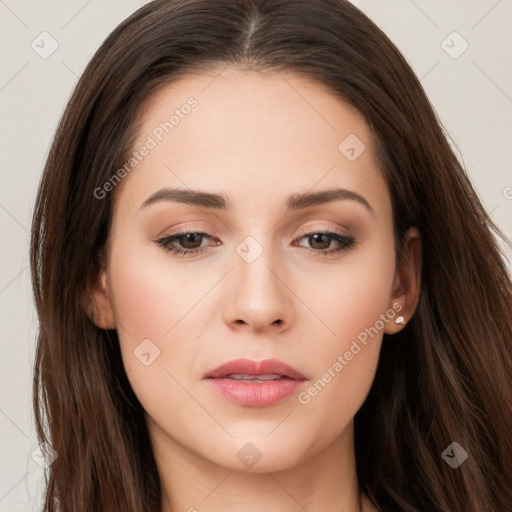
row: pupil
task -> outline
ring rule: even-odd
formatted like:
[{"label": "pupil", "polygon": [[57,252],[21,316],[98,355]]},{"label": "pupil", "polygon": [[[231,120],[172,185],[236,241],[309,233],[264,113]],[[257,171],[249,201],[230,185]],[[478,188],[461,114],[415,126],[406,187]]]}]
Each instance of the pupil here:
[{"label": "pupil", "polygon": [[[196,245],[194,245],[194,238],[197,237],[199,238],[202,235],[195,233],[190,233],[185,235],[180,238],[180,241],[185,248],[187,248],[192,249],[197,248],[197,239],[195,242]],[[192,244],[192,247],[188,245],[186,244]],[[183,240],[185,240],[184,244]]]},{"label": "pupil", "polygon": [[[314,242],[309,244],[313,247],[316,248],[324,249],[329,246],[329,239],[328,235],[320,233],[309,236],[311,237],[309,238],[314,240]],[[319,237],[326,237],[327,239],[327,244],[326,246],[324,241],[323,245],[320,240],[319,242]],[[322,246],[320,247],[314,247],[317,242]]]},{"label": "pupil", "polygon": [[[310,245],[315,248],[324,249],[328,247],[330,242],[330,238],[327,234],[317,233],[309,237],[310,241]],[[197,243],[199,240],[199,247],[200,245],[200,238],[202,235],[198,233],[190,233],[180,237],[180,243],[186,248],[193,249],[198,247]],[[311,240],[313,241],[311,244]]]}]

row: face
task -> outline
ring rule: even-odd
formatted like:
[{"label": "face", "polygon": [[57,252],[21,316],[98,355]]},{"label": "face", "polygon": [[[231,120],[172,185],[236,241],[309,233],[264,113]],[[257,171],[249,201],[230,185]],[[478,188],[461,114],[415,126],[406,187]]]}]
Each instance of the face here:
[{"label": "face", "polygon": [[[368,393],[374,377],[383,333],[400,329],[393,319],[406,313],[405,277],[396,267],[390,194],[374,157],[371,133],[361,114],[314,83],[297,76],[243,72],[228,68],[219,76],[205,74],[181,79],[155,94],[138,117],[138,138],[132,149],[137,153],[116,189],[108,262],[94,293],[99,312],[97,323],[117,328],[128,378],[147,415],[148,428],[159,443],[226,468],[259,472],[287,469],[351,438],[353,418]],[[234,360],[231,366],[215,369]]]}]

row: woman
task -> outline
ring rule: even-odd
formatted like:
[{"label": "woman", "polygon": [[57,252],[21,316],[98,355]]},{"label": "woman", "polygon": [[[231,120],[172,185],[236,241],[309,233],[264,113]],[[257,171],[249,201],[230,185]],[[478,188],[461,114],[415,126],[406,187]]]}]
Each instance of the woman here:
[{"label": "woman", "polygon": [[35,297],[40,322],[34,383],[34,404],[39,438],[58,453],[49,470],[44,511],[297,511],[512,511],[511,285],[495,236],[504,238],[487,214],[450,147],[419,82],[395,46],[366,16],[344,0],[157,0],[142,7],[112,32],[86,68],[61,120],[44,171],[33,220],[31,259]]}]

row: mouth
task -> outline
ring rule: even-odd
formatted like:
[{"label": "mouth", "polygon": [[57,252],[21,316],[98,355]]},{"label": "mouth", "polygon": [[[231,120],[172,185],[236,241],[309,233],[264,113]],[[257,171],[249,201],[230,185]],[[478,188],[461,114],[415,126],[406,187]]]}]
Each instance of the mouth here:
[{"label": "mouth", "polygon": [[258,362],[246,359],[237,359],[226,363],[205,374],[204,378],[214,392],[230,402],[249,407],[263,407],[277,404],[298,391],[299,388],[303,386],[307,379],[304,375],[292,367],[276,359],[269,359]]},{"label": "mouth", "polygon": [[283,375],[278,374],[256,375],[237,373],[239,374],[230,374],[219,378],[224,378],[236,380],[244,382],[258,382],[260,383],[290,378]]},{"label": "mouth", "polygon": [[207,373],[204,377],[213,379],[220,378],[232,378],[236,380],[253,380],[258,379],[263,381],[274,380],[285,378],[296,380],[303,380],[307,378],[293,367],[277,359],[271,359],[263,360],[258,362],[247,359],[236,359],[223,364]]}]

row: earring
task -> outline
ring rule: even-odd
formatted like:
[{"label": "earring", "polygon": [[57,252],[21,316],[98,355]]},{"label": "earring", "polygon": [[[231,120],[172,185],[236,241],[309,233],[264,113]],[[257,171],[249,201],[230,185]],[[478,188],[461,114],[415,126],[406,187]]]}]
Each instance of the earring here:
[{"label": "earring", "polygon": [[405,325],[406,323],[403,316],[401,315],[395,319],[395,323],[401,325]]}]

